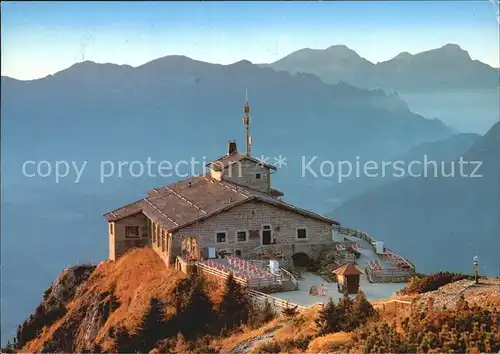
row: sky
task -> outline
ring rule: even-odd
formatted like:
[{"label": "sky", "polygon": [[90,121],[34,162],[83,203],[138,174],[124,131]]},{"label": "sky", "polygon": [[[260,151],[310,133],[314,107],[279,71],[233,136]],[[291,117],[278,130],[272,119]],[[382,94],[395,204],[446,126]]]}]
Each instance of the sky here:
[{"label": "sky", "polygon": [[301,48],[323,49],[335,44],[344,44],[374,63],[387,60],[404,51],[414,53],[443,46],[448,43],[456,43],[469,52],[471,57],[495,67],[499,67],[499,28],[493,0],[463,1],[456,1],[292,2],[45,2],[1,2],[1,65],[2,75],[24,80],[40,78],[64,69],[78,62],[89,60],[101,63],[107,62],[137,66],[166,55],[185,55],[194,59],[215,63],[228,64],[244,59],[257,63],[273,62]]}]

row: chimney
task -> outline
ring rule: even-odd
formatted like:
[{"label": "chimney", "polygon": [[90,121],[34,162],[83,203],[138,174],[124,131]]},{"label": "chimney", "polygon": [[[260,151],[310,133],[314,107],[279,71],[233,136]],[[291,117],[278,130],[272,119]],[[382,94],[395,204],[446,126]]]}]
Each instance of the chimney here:
[{"label": "chimney", "polygon": [[237,146],[235,140],[232,140],[228,142],[228,150],[227,154],[229,155],[234,153],[237,152]]}]

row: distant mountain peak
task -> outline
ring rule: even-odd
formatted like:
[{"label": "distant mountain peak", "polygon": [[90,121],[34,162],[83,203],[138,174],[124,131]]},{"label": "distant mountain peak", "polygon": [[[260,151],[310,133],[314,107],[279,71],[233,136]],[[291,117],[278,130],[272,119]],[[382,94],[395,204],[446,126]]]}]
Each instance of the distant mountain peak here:
[{"label": "distant mountain peak", "polygon": [[358,62],[363,59],[355,51],[344,45],[333,45],[325,49],[319,49],[303,48],[293,52],[281,59],[280,59],[274,63],[280,65],[284,63],[293,63],[313,61],[315,66],[331,65],[332,62],[351,60]]},{"label": "distant mountain peak", "polygon": [[87,68],[92,67],[98,65],[98,63],[89,60],[85,60],[85,61],[75,63],[66,69],[64,70],[68,70],[78,68]]},{"label": "distant mountain peak", "polygon": [[451,50],[464,51],[458,44],[450,43],[447,44],[440,48],[442,49]]},{"label": "distant mountain peak", "polygon": [[156,63],[160,62],[165,63],[169,63],[190,62],[194,62],[195,60],[191,58],[184,55],[168,55],[150,61],[140,66],[144,66],[152,63]]},{"label": "distant mountain peak", "polygon": [[359,54],[345,45],[333,45],[324,50],[326,51],[325,52],[333,54],[336,56],[347,57],[353,57],[360,58]]},{"label": "distant mountain peak", "polygon": [[337,45],[332,45],[324,50],[328,51],[339,50],[343,50],[347,51],[354,52],[354,51],[345,45],[341,44],[335,44]]},{"label": "distant mountain peak", "polygon": [[403,59],[408,59],[412,57],[413,55],[408,52],[403,52],[399,54],[396,57],[392,58],[398,60]]},{"label": "distant mountain peak", "polygon": [[471,58],[468,52],[460,47],[459,45],[450,43],[439,48],[423,52],[416,55],[437,55],[441,56],[444,55],[448,57],[452,57],[455,59],[471,60]]},{"label": "distant mountain peak", "polygon": [[458,45],[449,43],[442,47],[437,50],[439,50],[443,51],[452,55],[465,55],[470,59],[469,52],[463,49]]},{"label": "distant mountain peak", "polygon": [[325,49],[316,49],[304,48],[296,51],[270,64],[265,65],[277,70],[292,72],[306,72],[317,76],[326,83],[333,84],[344,81],[357,87],[372,89],[379,88],[391,91],[395,90],[450,89],[481,88],[494,89],[498,88],[498,68],[494,68],[477,60],[473,60],[467,51],[458,45],[453,43],[444,44],[440,47],[420,52],[402,52],[390,59],[374,63],[364,58],[355,51],[342,44],[333,45]]},{"label": "distant mountain peak", "polygon": [[254,64],[248,60],[244,59],[239,61],[238,61],[234,63],[230,64],[230,66],[242,66],[240,67],[252,65]]}]

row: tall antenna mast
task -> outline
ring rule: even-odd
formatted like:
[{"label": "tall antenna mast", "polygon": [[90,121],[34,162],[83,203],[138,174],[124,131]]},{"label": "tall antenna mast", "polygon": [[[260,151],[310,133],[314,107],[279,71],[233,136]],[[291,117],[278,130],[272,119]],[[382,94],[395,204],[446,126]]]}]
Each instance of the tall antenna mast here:
[{"label": "tall antenna mast", "polygon": [[248,90],[246,89],[245,93],[245,97],[246,103],[244,107],[244,113],[243,122],[245,126],[245,135],[246,155],[250,157],[251,147],[250,126],[250,116],[249,118],[250,107],[248,103]]}]

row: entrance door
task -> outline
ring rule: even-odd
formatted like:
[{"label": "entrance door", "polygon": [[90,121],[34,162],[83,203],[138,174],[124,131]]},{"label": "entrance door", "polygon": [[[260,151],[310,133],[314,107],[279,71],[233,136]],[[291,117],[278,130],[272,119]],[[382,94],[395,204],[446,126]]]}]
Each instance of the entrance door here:
[{"label": "entrance door", "polygon": [[268,245],[272,243],[272,233],[271,226],[269,225],[263,225],[262,228],[262,245]]}]

